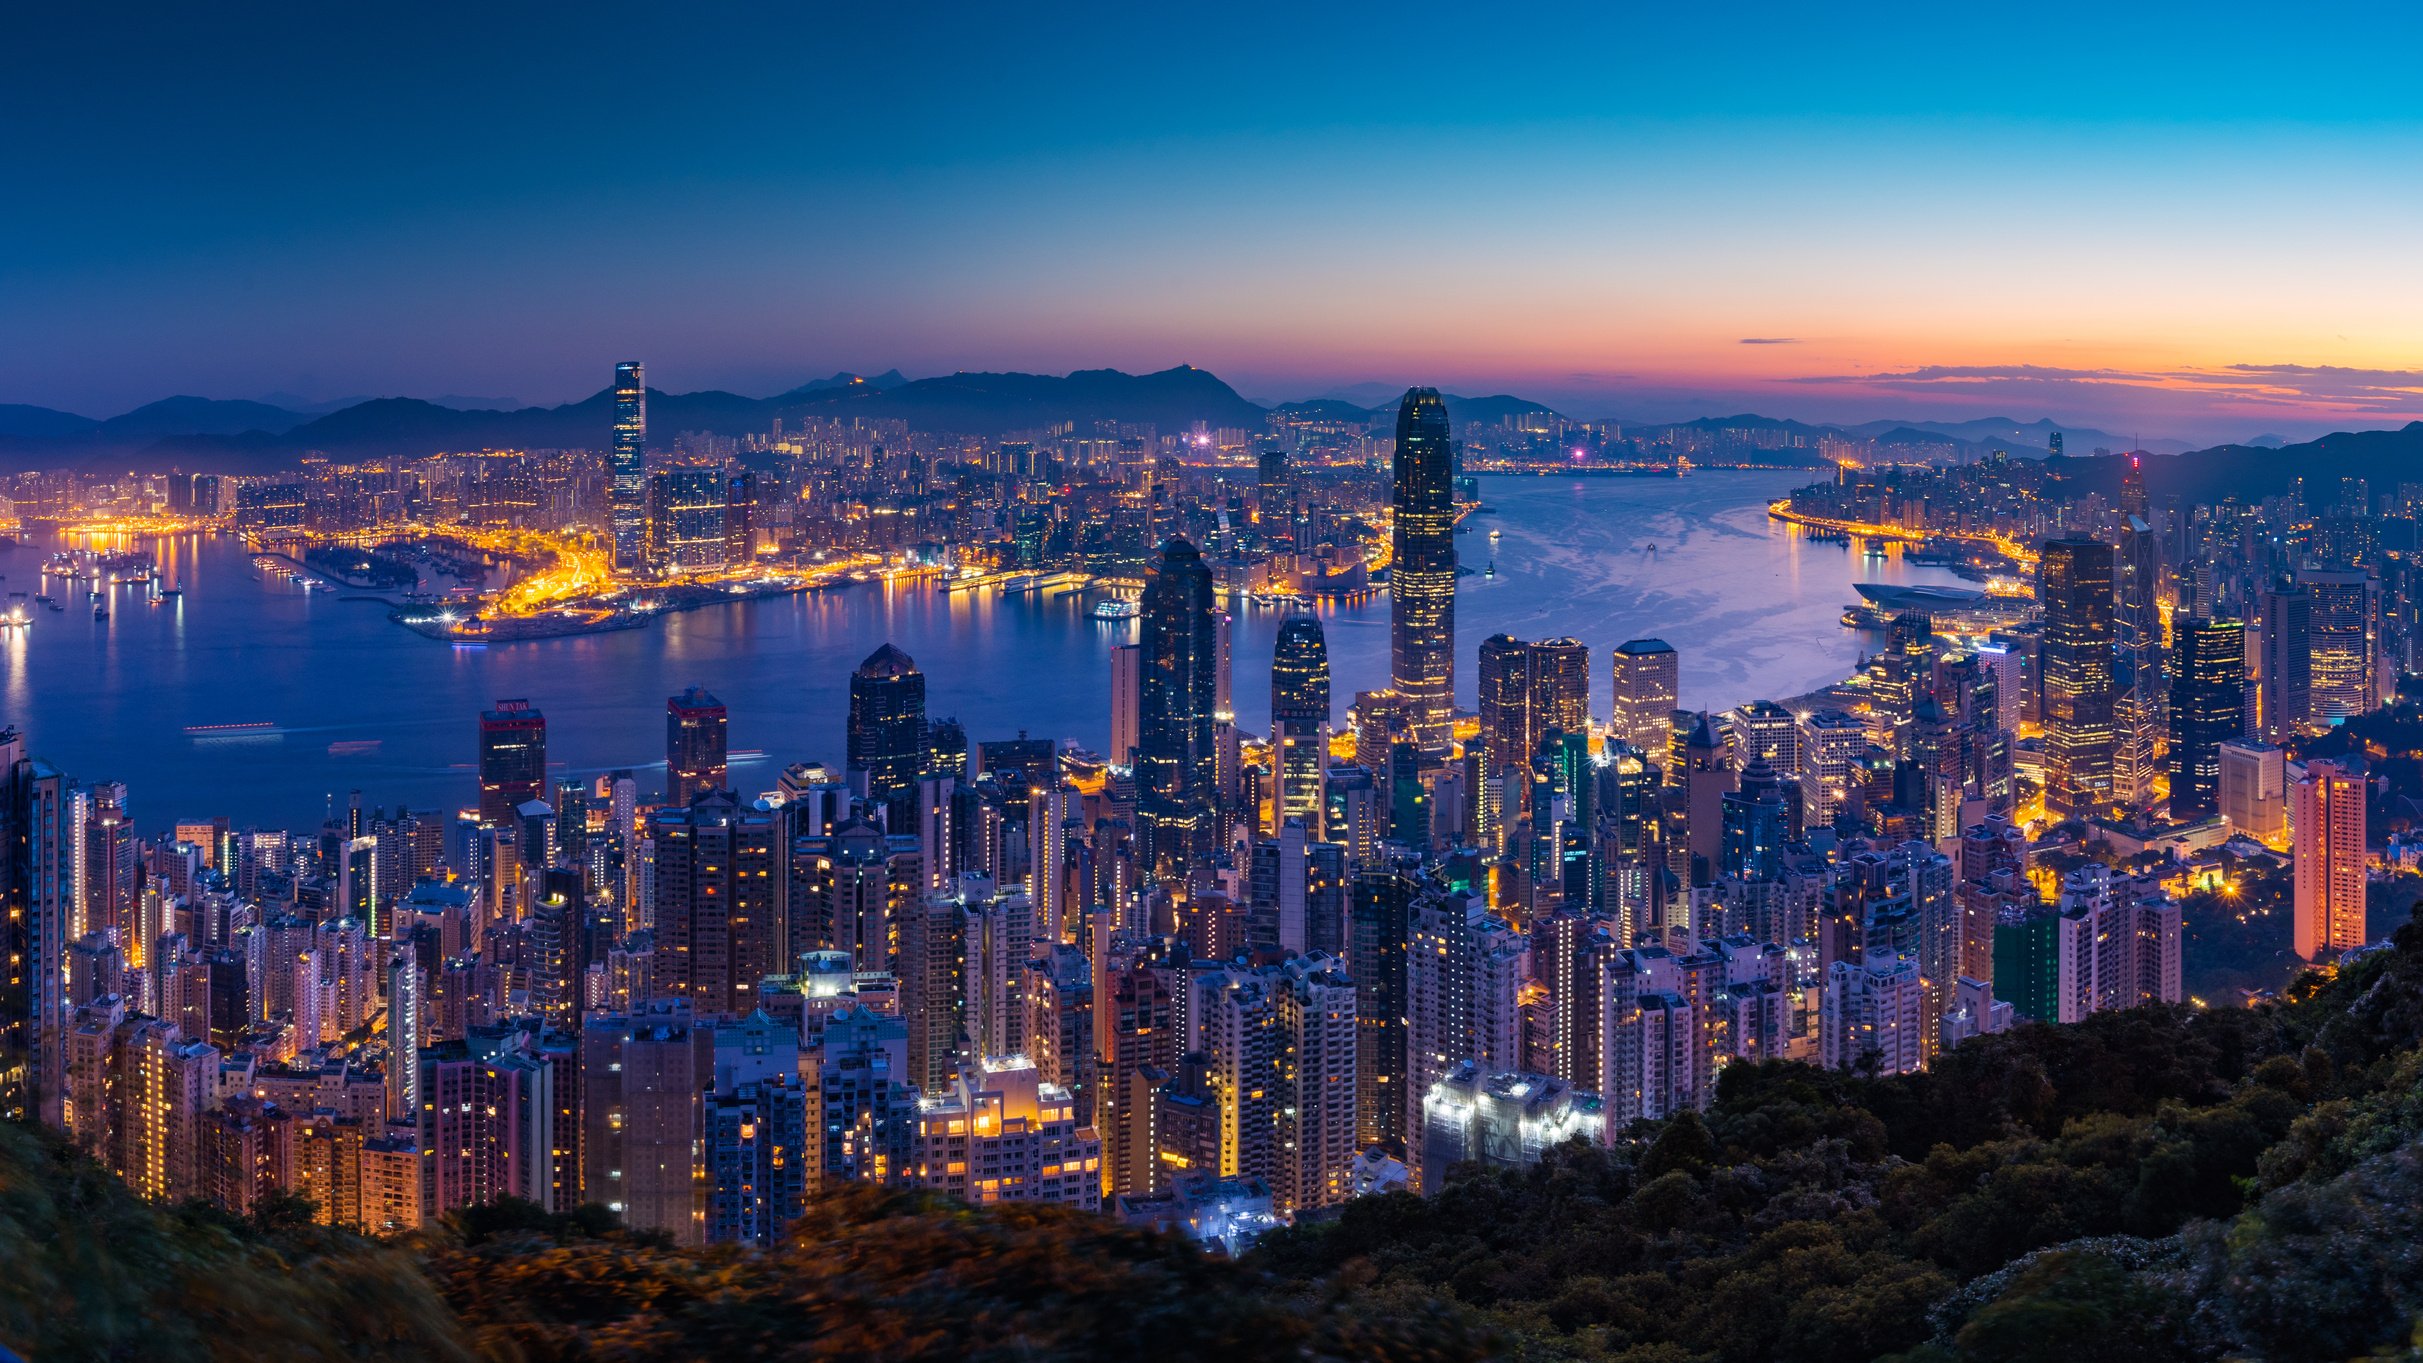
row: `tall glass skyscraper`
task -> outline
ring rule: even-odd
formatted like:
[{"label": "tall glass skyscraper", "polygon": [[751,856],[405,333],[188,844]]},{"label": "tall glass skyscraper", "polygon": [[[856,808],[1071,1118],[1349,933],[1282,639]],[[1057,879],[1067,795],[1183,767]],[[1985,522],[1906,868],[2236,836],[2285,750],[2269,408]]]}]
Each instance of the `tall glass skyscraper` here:
[{"label": "tall glass skyscraper", "polygon": [[899,833],[913,831],[917,782],[928,763],[926,680],[907,653],[887,643],[866,658],[851,677],[846,760],[850,779],[870,801],[886,805],[889,831]]},{"label": "tall glass skyscraper", "polygon": [[1208,867],[1213,841],[1212,806],[1217,787],[1215,720],[1219,631],[1212,574],[1196,547],[1182,538],[1166,542],[1141,597],[1138,728],[1135,769],[1146,858],[1156,880],[1183,880],[1195,869]]},{"label": "tall glass skyscraper", "polygon": [[1280,629],[1274,648],[1272,671],[1272,736],[1278,776],[1277,825],[1282,828],[1288,818],[1301,819],[1316,835],[1320,830],[1324,803],[1322,783],[1326,764],[1325,737],[1331,710],[1330,673],[1324,632],[1316,616],[1302,615],[1291,618]]},{"label": "tall glass skyscraper", "polygon": [[2053,818],[2086,817],[2108,805],[2114,797],[2115,725],[2115,568],[2113,546],[2082,535],[2046,541],[2040,560],[2039,595],[2045,609],[2042,685],[2045,805]]},{"label": "tall glass skyscraper", "polygon": [[2176,622],[2173,675],[2170,687],[2169,804],[2174,822],[2210,817],[2219,811],[2220,745],[2245,738],[2246,687],[2245,628],[2241,621],[2188,617]]},{"label": "tall glass skyscraper", "polygon": [[1391,639],[1393,687],[1402,696],[1414,740],[1426,758],[1444,755],[1451,744],[1454,694],[1455,505],[1453,495],[1454,463],[1447,410],[1437,389],[1415,388],[1404,395],[1398,415],[1392,491]]},{"label": "tall glass skyscraper", "polygon": [[644,365],[639,361],[621,362],[615,368],[614,399],[615,418],[609,472],[610,513],[614,544],[614,567],[617,572],[636,572],[642,567],[646,548],[646,509],[645,454],[647,423]]}]

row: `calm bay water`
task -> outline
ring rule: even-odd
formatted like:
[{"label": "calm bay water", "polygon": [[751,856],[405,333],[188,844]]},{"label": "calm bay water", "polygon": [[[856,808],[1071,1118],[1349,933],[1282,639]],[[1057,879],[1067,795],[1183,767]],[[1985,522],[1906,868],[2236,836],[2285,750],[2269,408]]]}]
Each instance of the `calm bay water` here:
[{"label": "calm bay water", "polygon": [[[646,788],[661,780],[664,697],[696,683],[729,706],[736,786],[765,790],[790,760],[840,762],[850,669],[887,638],[909,652],[927,674],[932,714],[958,717],[978,742],[1026,731],[1100,748],[1107,742],[1107,651],[1135,628],[1090,620],[1091,598],[1041,600],[866,586],[674,614],[648,629],[479,649],[455,649],[388,623],[384,607],[256,578],[240,541],[189,536],[152,545],[185,596],[153,606],[121,587],[106,621],[93,620],[79,582],[63,613],[35,609],[33,627],[0,636],[0,703],[37,754],[81,779],[126,781],[142,826],[225,813],[241,825],[308,827],[355,788],[369,804],[452,810],[474,798],[475,715],[501,697],[526,697],[548,715],[551,760],[566,777],[630,766]],[[1458,607],[1458,697],[1472,705],[1474,648],[1489,633],[1578,637],[1591,645],[1595,712],[1607,709],[1606,653],[1628,637],[1661,636],[1681,651],[1683,702],[1703,708],[1802,693],[1848,672],[1863,640],[1837,622],[1855,581],[1955,582],[1948,572],[1806,541],[1765,517],[1765,505],[1808,475],[1706,471],[1687,479],[1483,478],[1487,512],[1467,522]],[[1356,691],[1387,684],[1387,599],[1322,610],[1340,716]],[[1250,729],[1266,726],[1269,659],[1282,611],[1243,609],[1234,628],[1235,704]],[[51,542],[0,550],[1,587],[32,593]],[[271,722],[273,737],[198,738],[187,726]],[[1489,530],[1502,530],[1492,577]]]}]

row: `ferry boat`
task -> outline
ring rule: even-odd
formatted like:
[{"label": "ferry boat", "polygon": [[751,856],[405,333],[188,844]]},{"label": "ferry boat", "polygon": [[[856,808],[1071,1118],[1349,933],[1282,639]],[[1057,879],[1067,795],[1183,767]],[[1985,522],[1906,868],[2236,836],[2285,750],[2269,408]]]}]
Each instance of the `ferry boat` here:
[{"label": "ferry boat", "polygon": [[1113,599],[1100,602],[1094,607],[1093,616],[1097,621],[1123,621],[1135,618],[1140,614],[1140,605],[1133,600]]}]

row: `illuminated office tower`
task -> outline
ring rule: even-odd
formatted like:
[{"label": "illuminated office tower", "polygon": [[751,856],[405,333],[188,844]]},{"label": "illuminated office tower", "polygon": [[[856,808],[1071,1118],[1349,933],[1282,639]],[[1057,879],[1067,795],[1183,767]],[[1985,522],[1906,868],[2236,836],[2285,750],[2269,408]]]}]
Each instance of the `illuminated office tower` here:
[{"label": "illuminated office tower", "polygon": [[1281,628],[1274,647],[1271,684],[1272,696],[1271,734],[1277,781],[1273,827],[1283,827],[1289,819],[1298,819],[1317,834],[1323,817],[1323,777],[1331,703],[1329,666],[1324,633],[1316,616],[1301,615],[1290,618]]},{"label": "illuminated office tower", "polygon": [[2045,541],[2040,560],[2039,594],[2046,612],[2043,648],[2044,782],[2046,812],[2055,819],[2093,815],[2112,801],[2116,738],[2114,675],[2114,567],[2112,546],[2081,535]]},{"label": "illuminated office tower", "polygon": [[2309,708],[2304,722],[2323,727],[2374,709],[2378,702],[2373,626],[2379,607],[2379,581],[2362,570],[2328,570],[2302,567],[2296,574],[2297,587],[2307,595],[2311,605],[2306,638],[2309,655]]},{"label": "illuminated office tower", "polygon": [[1477,692],[1478,742],[1486,757],[1487,772],[1494,778],[1510,771],[1527,770],[1531,754],[1529,646],[1522,640],[1503,632],[1483,639],[1478,647]]},{"label": "illuminated office tower", "polygon": [[667,804],[686,805],[695,795],[728,788],[727,711],[723,703],[701,688],[693,687],[667,701]]},{"label": "illuminated office tower", "polygon": [[483,712],[479,726],[479,815],[482,825],[510,826],[522,804],[546,798],[546,725],[543,713],[522,699],[500,700],[494,710]]},{"label": "illuminated office tower", "polygon": [[2311,630],[2314,605],[2311,592],[2302,586],[2282,582],[2265,588],[2260,595],[2260,660],[2258,692],[2259,735],[2275,741],[2299,731],[2313,720]]},{"label": "illuminated office tower", "polygon": [[1615,737],[1639,750],[1652,762],[1666,767],[1673,716],[1679,702],[1679,660],[1675,650],[1661,639],[1635,639],[1620,645],[1611,656],[1613,699],[1610,724]]},{"label": "illuminated office tower", "polygon": [[850,784],[871,803],[885,806],[889,830],[907,833],[915,824],[917,780],[928,764],[926,680],[910,657],[888,642],[867,657],[851,676],[846,749]]},{"label": "illuminated office tower", "polygon": [[2160,568],[2159,538],[2141,510],[2130,512],[2122,524],[2115,564],[2114,605],[2114,650],[2115,732],[2114,793],[2122,802],[2134,804],[2152,800],[2159,765],[2156,755],[2168,699],[2159,594]]},{"label": "illuminated office tower", "polygon": [[1258,484],[1254,520],[1266,540],[1292,536],[1294,513],[1293,480],[1288,452],[1276,446],[1260,451],[1257,463]]},{"label": "illuminated office tower", "polygon": [[1451,744],[1454,699],[1455,506],[1453,496],[1454,458],[1446,406],[1437,389],[1410,389],[1399,406],[1392,474],[1391,648],[1393,688],[1405,701],[1414,741],[1425,757],[1444,756]]},{"label": "illuminated office tower", "polygon": [[1144,590],[1141,615],[1138,730],[1135,760],[1142,856],[1155,880],[1168,884],[1208,870],[1214,848],[1213,811],[1217,789],[1215,730],[1218,630],[1212,575],[1196,547],[1181,538],[1168,541]]},{"label": "illuminated office tower", "polygon": [[2285,768],[2285,754],[2280,748],[2255,740],[2223,742],[2218,753],[2219,810],[2234,832],[2253,838],[2273,848],[2285,847],[2288,839],[2288,791]]},{"label": "illuminated office tower", "polygon": [[725,566],[733,541],[728,531],[729,487],[720,467],[678,467],[657,472],[647,479],[643,561],[650,573],[674,575],[717,569]]},{"label": "illuminated office tower", "polygon": [[2319,759],[2308,762],[2305,777],[2293,789],[2294,949],[2303,958],[2316,962],[2365,943],[2366,937],[2365,810],[2367,782],[2361,767]]},{"label": "illuminated office tower", "polygon": [[686,806],[658,808],[650,817],[647,834],[654,847],[654,923],[659,993],[685,1001],[698,1015],[746,1015],[755,1008],[758,982],[788,969],[789,841],[782,818],[772,812],[739,806],[728,792],[717,791],[698,796]]},{"label": "illuminated office tower", "polygon": [[615,370],[614,397],[615,417],[609,471],[610,515],[614,549],[614,569],[620,573],[635,573],[643,567],[646,533],[646,490],[645,457],[647,422],[644,366],[637,361],[619,363]]},{"label": "illuminated office tower", "polygon": [[2220,811],[2222,745],[2244,738],[2246,678],[2244,626],[2242,622],[2191,616],[2175,622],[2170,704],[2169,797],[2171,817],[2176,822],[2207,818]]},{"label": "illuminated office tower", "polygon": [[[1520,805],[1502,808],[1497,796],[1509,774],[1528,776],[1549,733],[1585,734],[1588,726],[1589,684],[1587,647],[1571,637],[1529,643],[1501,633],[1483,640],[1478,653],[1479,724],[1488,788],[1480,793],[1490,826],[1499,827],[1539,814]],[[1515,788],[1527,790],[1527,779]]]}]

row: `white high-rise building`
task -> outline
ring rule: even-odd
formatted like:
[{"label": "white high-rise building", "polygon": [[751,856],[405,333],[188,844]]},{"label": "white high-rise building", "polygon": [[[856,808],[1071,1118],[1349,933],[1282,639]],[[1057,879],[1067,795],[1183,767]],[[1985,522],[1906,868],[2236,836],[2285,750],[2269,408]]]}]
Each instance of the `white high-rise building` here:
[{"label": "white high-rise building", "polygon": [[2115,876],[2108,867],[2092,864],[2075,869],[2064,879],[2057,928],[2057,1021],[2075,1022],[2094,1012],[2179,1001],[2184,997],[2180,907],[2152,878]]},{"label": "white high-rise building", "polygon": [[2273,847],[2286,847],[2289,838],[2286,756],[2281,749],[2256,739],[2221,743],[2219,750],[2219,811],[2233,831]]},{"label": "white high-rise building", "polygon": [[1836,961],[1829,969],[1821,1018],[1821,1060],[1827,1068],[1856,1069],[1872,1063],[1877,1074],[1907,1074],[1923,1069],[1930,1048],[1925,1035],[1924,989],[1916,959],[1898,956],[1859,962]]}]

